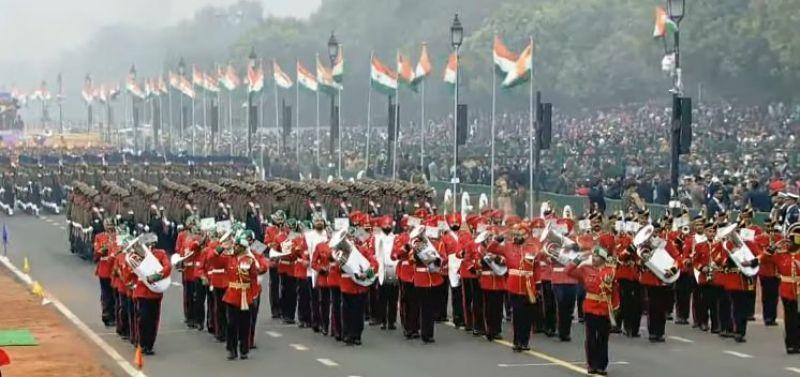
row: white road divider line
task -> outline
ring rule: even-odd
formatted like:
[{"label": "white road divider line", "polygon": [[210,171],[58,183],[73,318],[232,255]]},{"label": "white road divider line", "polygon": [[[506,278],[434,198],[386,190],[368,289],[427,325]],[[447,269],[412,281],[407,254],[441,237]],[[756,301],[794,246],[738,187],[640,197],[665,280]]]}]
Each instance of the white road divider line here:
[{"label": "white road divider line", "polygon": [[736,351],[725,350],[723,353],[737,357],[742,358],[747,358],[745,359],[753,358],[753,356],[748,354],[737,352]]},{"label": "white road divider line", "polygon": [[330,359],[324,358],[318,358],[317,361],[326,366],[331,367],[335,367],[339,365],[339,364]]},{"label": "white road divider line", "polygon": [[800,368],[794,367],[786,367],[785,370],[800,374]]},{"label": "white road divider line", "polygon": [[[56,309],[71,322],[87,337],[116,362],[123,371],[128,375],[132,377],[147,377],[144,373],[136,369],[127,359],[123,357],[110,345],[94,332],[70,310],[61,302],[46,291],[44,296],[48,297]],[[24,273],[13,265],[7,257],[0,257],[0,262],[9,270],[29,286],[33,285],[33,281],[29,275]]]},{"label": "white road divider line", "polygon": [[277,338],[282,337],[282,334],[277,332],[271,331],[264,331],[266,332],[264,333],[273,338]]},{"label": "white road divider line", "polygon": [[301,344],[290,344],[289,346],[298,351],[307,351],[308,349],[309,348]]},{"label": "white road divider line", "polygon": [[[548,363],[533,363],[511,364],[504,364],[506,363],[497,364],[498,367],[506,368],[509,367],[513,367],[536,366],[555,366],[560,364],[550,362]],[[614,362],[609,362],[609,365],[630,365],[630,363],[626,361],[618,361]],[[579,365],[584,365],[587,363],[584,361],[572,361],[574,362],[569,362],[570,364]]]},{"label": "white road divider line", "polygon": [[677,336],[668,336],[669,339],[685,343],[694,343],[694,341],[689,339]]}]

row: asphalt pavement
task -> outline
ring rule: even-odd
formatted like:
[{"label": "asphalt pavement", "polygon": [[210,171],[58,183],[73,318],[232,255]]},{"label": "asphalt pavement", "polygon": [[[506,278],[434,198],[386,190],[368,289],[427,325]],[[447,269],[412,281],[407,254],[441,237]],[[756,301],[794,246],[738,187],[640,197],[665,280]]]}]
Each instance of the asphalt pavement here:
[{"label": "asphalt pavement", "polygon": [[[216,342],[209,333],[189,329],[183,324],[182,287],[176,284],[166,292],[162,305],[162,316],[154,356],[145,357],[144,374],[153,377],[206,376],[229,375],[246,376],[279,375],[283,377],[346,377],[471,376],[512,377],[532,376],[555,377],[580,375],[584,371],[583,324],[574,323],[572,342],[563,342],[536,333],[531,342],[532,352],[518,354],[512,352],[508,342],[511,338],[511,323],[504,322],[504,340],[490,342],[443,323],[436,326],[436,343],[424,344],[418,340],[405,340],[401,330],[389,331],[367,326],[361,347],[349,347],[307,329],[300,329],[270,318],[266,292],[263,297],[256,338],[258,349],[252,351],[249,360],[227,361],[224,344]],[[668,324],[666,343],[654,344],[648,342],[644,328],[642,338],[634,339],[611,335],[609,375],[661,377],[684,376],[720,377],[739,376],[800,376],[800,355],[788,355],[783,351],[783,327],[766,327],[759,321],[749,323],[747,343],[742,344],[683,326]],[[65,217],[44,214],[39,218],[20,213],[15,216],[0,218],[7,225],[10,238],[8,257],[20,269],[26,256],[30,262],[30,275],[50,293],[62,302],[93,331],[124,357],[133,360],[134,348],[117,337],[113,328],[105,328],[100,319],[99,284],[93,273],[94,266],[69,252]],[[104,360],[112,371],[125,375],[110,358]]]}]

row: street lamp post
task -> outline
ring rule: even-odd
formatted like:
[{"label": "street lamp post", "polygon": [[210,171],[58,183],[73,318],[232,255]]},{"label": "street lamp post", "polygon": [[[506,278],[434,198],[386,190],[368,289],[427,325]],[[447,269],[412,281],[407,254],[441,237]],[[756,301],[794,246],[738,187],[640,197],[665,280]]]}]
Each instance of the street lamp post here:
[{"label": "street lamp post", "polygon": [[[679,162],[681,134],[681,121],[680,98],[683,92],[682,77],[680,62],[679,27],[674,33],[674,52],[675,70],[673,74],[673,87],[671,90],[673,102],[670,132],[671,140],[671,160],[670,179],[672,194],[673,197],[678,195],[679,167]],[[685,0],[667,0],[668,15],[672,21],[679,25],[684,16],[685,4]]]},{"label": "street lamp post", "polygon": [[[329,144],[329,154],[332,159],[334,148],[334,137],[340,140],[341,125],[337,123],[336,104],[336,95],[334,91],[330,96],[330,123],[331,121]],[[335,36],[333,31],[332,31],[327,44],[329,57],[332,70],[339,50],[339,43]],[[341,177],[341,143],[339,142],[338,160],[337,167],[339,177]],[[334,135],[334,123],[336,126]]]},{"label": "street lamp post", "polygon": [[[180,100],[180,114],[179,118],[180,122],[178,129],[178,137],[181,143],[183,142],[184,136],[185,117],[184,100],[184,94],[181,92],[179,96]],[[181,57],[178,64],[178,73],[182,81],[185,77],[186,67],[185,59]]]},{"label": "street lamp post", "polygon": [[[247,148],[247,154],[248,158],[252,158],[252,152],[254,132],[255,120],[252,116],[253,97],[253,93],[248,90],[248,94],[247,123],[248,127]],[[252,47],[249,57],[249,67],[254,68],[256,63],[257,57],[254,47]]]},{"label": "street lamp post", "polygon": [[[130,96],[131,100],[131,113],[132,117],[133,139],[133,152],[136,153],[138,152],[138,123],[137,125],[138,118],[136,109],[135,96],[131,94]],[[131,79],[135,84],[136,78],[136,72],[135,65],[131,65],[130,74]]]},{"label": "street lamp post", "polygon": [[463,28],[457,14],[455,14],[450,30],[450,34],[451,44],[454,50],[456,65],[456,75],[454,89],[453,127],[453,174],[452,178],[453,192],[453,198],[452,209],[453,213],[457,213],[457,202],[456,197],[459,180],[458,175],[458,115],[460,70],[459,67],[459,50],[463,40]]}]

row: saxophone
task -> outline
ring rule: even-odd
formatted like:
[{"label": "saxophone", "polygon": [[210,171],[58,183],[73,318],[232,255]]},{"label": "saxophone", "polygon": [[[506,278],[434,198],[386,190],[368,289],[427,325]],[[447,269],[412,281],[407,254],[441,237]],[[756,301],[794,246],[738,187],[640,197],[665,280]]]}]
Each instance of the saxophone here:
[{"label": "saxophone", "polygon": [[537,300],[535,290],[532,283],[533,279],[533,271],[535,268],[535,256],[532,254],[525,254],[522,260],[523,264],[527,263],[531,265],[531,276],[529,279],[526,275],[521,277],[525,279],[526,291],[528,299],[531,304],[536,304]]}]

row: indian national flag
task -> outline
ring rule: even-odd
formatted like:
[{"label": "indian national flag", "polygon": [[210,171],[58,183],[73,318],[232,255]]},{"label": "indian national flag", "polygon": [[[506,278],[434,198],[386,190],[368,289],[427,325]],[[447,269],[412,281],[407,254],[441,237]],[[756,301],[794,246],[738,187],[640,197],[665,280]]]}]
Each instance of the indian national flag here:
[{"label": "indian national flag", "polygon": [[153,95],[153,91],[151,81],[150,79],[145,79],[144,82],[144,93],[145,97],[150,97]]},{"label": "indian national flag", "polygon": [[186,96],[190,98],[195,98],[195,92],[193,84],[185,77],[178,75],[177,78],[177,89]]},{"label": "indian national flag", "polygon": [[192,83],[193,85],[203,87],[204,76],[202,72],[194,66],[192,68]]},{"label": "indian national flag", "polygon": [[107,92],[107,100],[109,101],[116,100],[121,91],[118,83],[117,84],[109,85],[109,88]]},{"label": "indian national flag", "polygon": [[96,95],[96,91],[95,90],[92,86],[91,81],[87,80],[87,81],[83,88],[82,89],[81,93],[83,100],[88,104],[86,105],[91,105],[94,100]]},{"label": "indian national flag", "polygon": [[508,74],[514,67],[518,58],[516,54],[510,51],[502,41],[501,37],[496,35],[494,39],[493,48],[493,60],[497,73],[504,76]]},{"label": "indian national flag", "polygon": [[318,84],[314,75],[307,69],[298,61],[296,65],[297,77],[297,82],[300,87],[312,92],[316,92],[318,88]]},{"label": "indian national flag", "polygon": [[381,92],[387,95],[392,95],[398,90],[398,77],[397,73],[393,71],[381,62],[377,57],[373,56],[371,60],[371,65],[370,74],[372,87]]},{"label": "indian national flag", "polygon": [[288,89],[292,87],[293,83],[291,78],[284,72],[275,60],[273,60],[273,78],[277,86],[284,89]]},{"label": "indian national flag", "polygon": [[105,88],[105,84],[101,84],[97,89],[95,92],[95,95],[97,99],[100,103],[106,103],[108,99],[107,92]]},{"label": "indian national flag", "polygon": [[657,6],[655,13],[655,22],[653,34],[653,38],[665,37],[668,32],[673,33],[678,30],[678,25],[668,16],[666,10],[661,6]]},{"label": "indian national flag", "polygon": [[204,88],[209,91],[215,93],[219,92],[220,91],[219,82],[217,78],[214,74],[206,73],[204,79]]},{"label": "indian national flag", "polygon": [[157,87],[158,91],[162,94],[167,94],[169,93],[168,88],[165,81],[164,80],[163,74],[159,76],[157,80]]},{"label": "indian national flag", "polygon": [[264,81],[264,76],[263,71],[260,66],[249,66],[248,69],[247,74],[248,92],[251,93],[259,92],[263,89]]},{"label": "indian national flag", "polygon": [[144,92],[131,74],[126,81],[126,90],[132,95],[136,97],[141,99],[145,97],[145,93]]},{"label": "indian national flag", "polygon": [[223,69],[220,75],[220,83],[229,91],[235,90],[239,86],[240,82],[237,74],[235,69],[232,64],[228,64],[227,68]]},{"label": "indian national flag", "polygon": [[455,52],[452,52],[448,58],[447,64],[444,71],[444,82],[450,85],[456,85],[457,67],[457,58]]},{"label": "indian national flag", "polygon": [[397,70],[399,79],[405,84],[409,86],[413,85],[414,79],[414,71],[411,64],[410,60],[406,57],[400,53],[397,53]]},{"label": "indian national flag", "polygon": [[338,52],[333,64],[333,66],[331,70],[332,74],[333,80],[339,83],[341,83],[343,79],[344,71],[343,46],[339,45]]},{"label": "indian national flag", "polygon": [[168,71],[168,82],[170,86],[176,89],[179,89],[179,79],[177,75],[170,71],[169,73]]},{"label": "indian national flag", "polygon": [[415,69],[414,76],[414,83],[415,85],[422,81],[426,77],[432,72],[432,68],[427,49],[427,46],[424,42],[421,49],[420,57]]},{"label": "indian national flag", "polygon": [[316,78],[318,83],[319,89],[327,93],[335,93],[343,88],[341,84],[337,83],[334,79],[330,70],[322,64],[322,63],[317,55],[316,60]]},{"label": "indian national flag", "polygon": [[533,41],[531,40],[528,46],[523,51],[517,60],[515,65],[511,71],[509,71],[502,83],[503,88],[510,88],[524,82],[529,79],[532,74],[532,56],[534,47],[533,45]]}]

